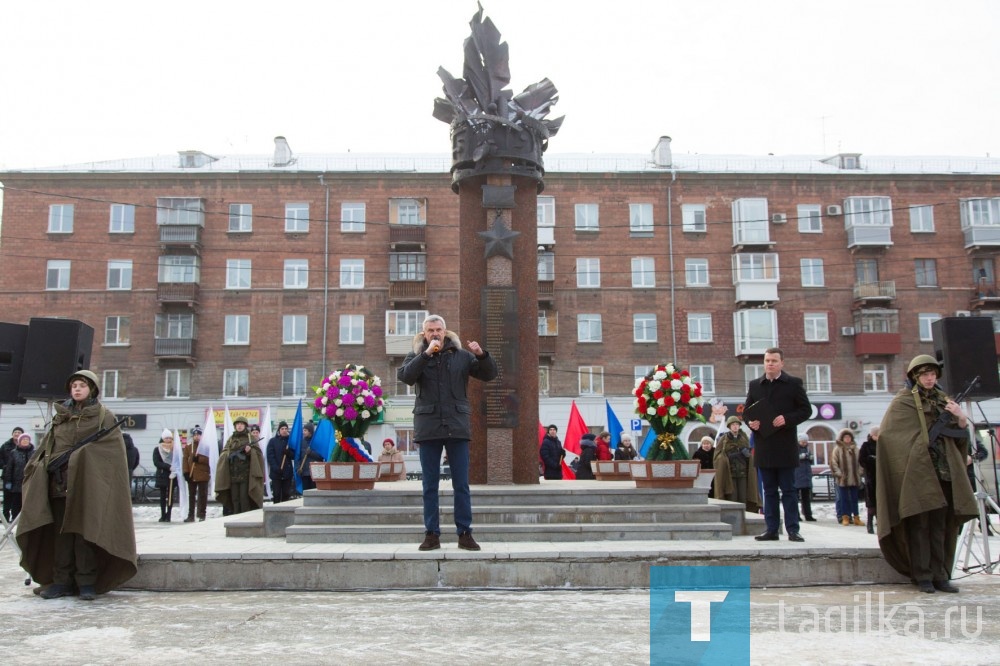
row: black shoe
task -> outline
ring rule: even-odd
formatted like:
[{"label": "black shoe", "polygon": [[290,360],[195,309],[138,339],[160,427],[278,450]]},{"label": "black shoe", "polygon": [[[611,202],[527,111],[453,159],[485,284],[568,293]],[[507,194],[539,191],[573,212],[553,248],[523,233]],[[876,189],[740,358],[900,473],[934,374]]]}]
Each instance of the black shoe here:
[{"label": "black shoe", "polygon": [[766,532],[759,535],[755,536],[755,540],[760,541],[778,541],[779,537],[777,533],[771,532]]},{"label": "black shoe", "polygon": [[804,538],[797,532],[790,532],[788,535],[788,540],[794,542],[805,542]]},{"label": "black shoe", "polygon": [[473,539],[471,532],[464,532],[463,534],[459,535],[458,546],[461,549],[473,551],[477,551],[481,550],[480,545]]},{"label": "black shoe", "polygon": [[40,591],[39,596],[45,599],[51,599],[69,596],[73,594],[72,586],[60,584],[52,584]]},{"label": "black shoe", "polygon": [[817,522],[815,521],[818,520],[811,516],[809,516],[805,518],[805,521],[813,522]]},{"label": "black shoe", "polygon": [[426,551],[440,549],[440,536],[434,533],[426,532],[424,541],[419,545],[419,550]]},{"label": "black shoe", "polygon": [[930,581],[923,580],[925,581],[918,581],[917,585],[921,592],[928,593],[928,594],[935,593],[935,585]]},{"label": "black shoe", "polygon": [[959,589],[953,585],[948,581],[933,581],[932,585],[936,590],[947,593],[958,593]]},{"label": "black shoe", "polygon": [[192,523],[195,522],[195,518],[192,516],[187,518],[182,522],[188,523]]},{"label": "black shoe", "polygon": [[79,599],[88,601],[96,599],[97,594],[94,586],[86,585],[81,585],[79,592]]}]

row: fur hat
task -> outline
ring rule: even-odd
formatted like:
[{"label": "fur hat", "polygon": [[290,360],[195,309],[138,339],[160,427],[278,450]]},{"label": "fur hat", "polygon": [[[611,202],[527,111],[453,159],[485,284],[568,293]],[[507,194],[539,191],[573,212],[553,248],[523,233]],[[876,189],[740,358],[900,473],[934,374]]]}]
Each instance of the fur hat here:
[{"label": "fur hat", "polygon": [[311,436],[315,431],[315,424],[311,421],[305,421],[303,424],[303,428],[308,431]]},{"label": "fur hat", "polygon": [[281,428],[285,428],[289,427],[287,422],[283,420],[278,423],[277,428],[279,431]]},{"label": "fur hat", "polygon": [[197,425],[192,428],[191,432],[192,436],[196,435],[200,435],[204,433],[200,425]]}]

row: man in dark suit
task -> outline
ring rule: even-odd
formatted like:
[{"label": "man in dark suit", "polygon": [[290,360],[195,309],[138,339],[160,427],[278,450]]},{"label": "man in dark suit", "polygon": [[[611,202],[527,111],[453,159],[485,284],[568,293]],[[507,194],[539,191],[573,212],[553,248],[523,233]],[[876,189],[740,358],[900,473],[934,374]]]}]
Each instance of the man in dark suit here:
[{"label": "man in dark suit", "polygon": [[[764,377],[751,380],[744,408],[744,418],[754,434],[754,457],[764,489],[764,508],[766,531],[754,538],[760,541],[777,540],[783,504],[785,525],[790,541],[804,541],[799,532],[797,492],[794,486],[794,474],[798,461],[797,426],[809,418],[811,409],[802,380],[783,372],[783,353],[778,347],[765,350],[764,361]],[[754,418],[756,414],[764,414],[764,417]],[[765,417],[769,422],[760,420]]]}]

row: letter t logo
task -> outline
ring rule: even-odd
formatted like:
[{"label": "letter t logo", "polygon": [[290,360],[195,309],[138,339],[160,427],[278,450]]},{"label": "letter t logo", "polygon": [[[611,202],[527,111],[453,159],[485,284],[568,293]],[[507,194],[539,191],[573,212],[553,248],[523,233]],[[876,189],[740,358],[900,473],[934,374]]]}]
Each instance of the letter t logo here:
[{"label": "letter t logo", "polygon": [[686,602],[691,604],[690,616],[691,624],[691,642],[707,642],[711,640],[711,602],[723,602],[728,595],[728,591],[685,591],[677,590],[674,594],[674,602]]}]

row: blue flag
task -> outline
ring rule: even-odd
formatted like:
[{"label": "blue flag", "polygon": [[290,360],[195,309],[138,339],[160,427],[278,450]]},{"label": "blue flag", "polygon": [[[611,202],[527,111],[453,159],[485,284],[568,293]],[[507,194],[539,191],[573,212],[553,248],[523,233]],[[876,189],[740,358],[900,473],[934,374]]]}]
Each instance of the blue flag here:
[{"label": "blue flag", "polygon": [[321,456],[323,461],[329,461],[335,447],[335,433],[332,424],[329,420],[325,418],[320,420],[312,439],[311,446],[312,450]]},{"label": "blue flag", "polygon": [[296,488],[298,493],[302,494],[302,481],[299,472],[299,463],[301,456],[301,446],[303,435],[302,406],[302,402],[300,398],[296,413],[288,440],[288,447],[292,449],[294,453],[293,464],[293,474]]},{"label": "blue flag", "polygon": [[620,442],[621,433],[623,429],[618,419],[611,408],[608,400],[606,398],[607,428],[611,435],[610,448],[616,450]]},{"label": "blue flag", "polygon": [[656,440],[656,432],[650,427],[639,450],[639,453],[642,458],[646,458],[651,447]]}]

